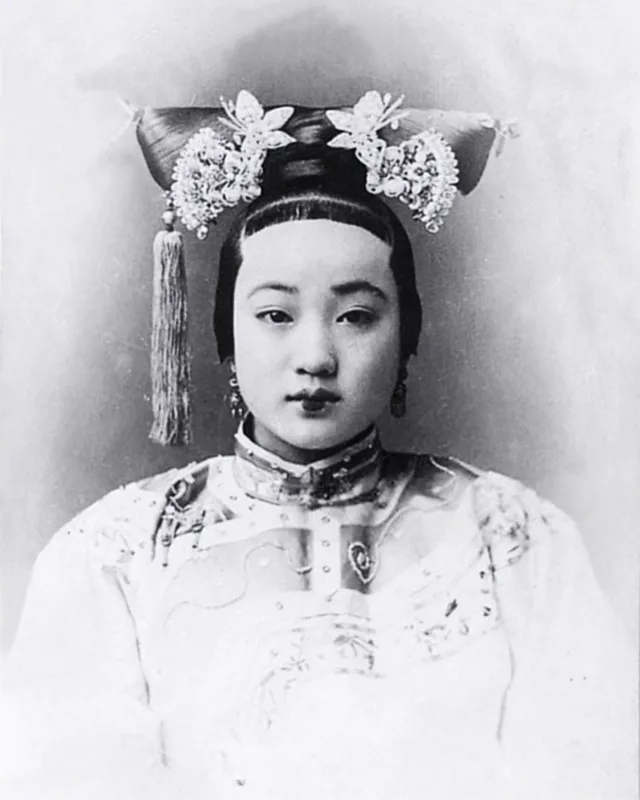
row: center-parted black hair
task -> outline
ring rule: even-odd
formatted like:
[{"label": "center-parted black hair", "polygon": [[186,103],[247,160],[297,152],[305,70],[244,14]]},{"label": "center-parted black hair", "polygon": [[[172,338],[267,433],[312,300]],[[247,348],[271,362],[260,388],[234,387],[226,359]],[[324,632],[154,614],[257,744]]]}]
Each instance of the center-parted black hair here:
[{"label": "center-parted black hair", "polygon": [[328,147],[326,143],[337,133],[322,110],[297,113],[284,129],[298,141],[287,146],[269,152],[265,160],[262,183],[262,194],[241,213],[230,230],[221,248],[214,314],[214,328],[220,362],[234,355],[233,312],[235,282],[242,262],[242,240],[272,225],[297,220],[326,219],[363,228],[391,246],[390,266],[398,289],[400,316],[400,357],[403,364],[416,353],[421,328],[422,310],[416,284],[413,251],[405,229],[397,217],[383,201],[367,192],[365,187],[366,171],[351,151]]}]

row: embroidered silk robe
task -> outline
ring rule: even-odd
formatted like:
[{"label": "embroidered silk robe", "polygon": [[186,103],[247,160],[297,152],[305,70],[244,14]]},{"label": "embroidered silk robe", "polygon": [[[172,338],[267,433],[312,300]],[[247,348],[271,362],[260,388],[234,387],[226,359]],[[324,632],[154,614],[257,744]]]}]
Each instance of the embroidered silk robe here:
[{"label": "embroidered silk robe", "polygon": [[18,637],[6,669],[3,716],[6,726],[4,798],[87,800],[91,798],[253,800],[483,800],[632,800],[635,796],[637,747],[634,662],[619,626],[596,584],[578,532],[566,516],[517,482],[493,473],[480,473],[452,459],[382,452],[374,431],[333,458],[307,466],[289,464],[258,448],[240,431],[235,456],[221,457],[113,491],[56,534],[37,561]]}]

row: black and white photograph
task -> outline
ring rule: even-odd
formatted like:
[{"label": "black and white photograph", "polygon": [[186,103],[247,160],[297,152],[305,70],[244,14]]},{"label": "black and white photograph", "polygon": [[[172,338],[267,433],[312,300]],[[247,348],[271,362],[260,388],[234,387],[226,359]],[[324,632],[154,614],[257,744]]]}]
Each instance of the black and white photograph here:
[{"label": "black and white photograph", "polygon": [[638,800],[639,725],[640,399],[640,71],[636,35],[640,12],[630,0],[210,0],[206,2],[27,0],[5,12],[2,78],[0,369],[2,648],[0,654],[0,796],[5,800]]}]

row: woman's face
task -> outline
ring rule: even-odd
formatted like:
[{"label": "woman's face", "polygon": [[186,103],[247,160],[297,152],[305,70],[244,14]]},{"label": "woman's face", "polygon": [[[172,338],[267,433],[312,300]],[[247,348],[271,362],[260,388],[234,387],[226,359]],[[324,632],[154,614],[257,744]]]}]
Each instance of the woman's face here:
[{"label": "woman's face", "polygon": [[390,265],[391,247],[363,228],[322,219],[286,222],[274,225],[248,237],[242,244],[242,262],[236,282],[234,298],[234,356],[241,394],[254,417],[254,435],[257,443],[288,460],[306,462],[356,436],[378,418],[388,405],[398,375],[400,335],[398,293]]}]

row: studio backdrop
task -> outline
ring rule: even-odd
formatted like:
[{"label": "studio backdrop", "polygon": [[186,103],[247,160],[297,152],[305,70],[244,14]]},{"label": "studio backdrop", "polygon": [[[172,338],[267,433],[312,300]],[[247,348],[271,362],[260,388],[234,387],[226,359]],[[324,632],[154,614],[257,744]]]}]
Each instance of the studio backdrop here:
[{"label": "studio backdrop", "polygon": [[5,606],[4,647],[12,639],[33,560],[58,526],[111,488],[150,474],[231,449],[234,426],[224,402],[229,375],[217,362],[211,322],[219,245],[228,219],[203,243],[187,235],[196,442],[187,449],[163,449],[147,440],[151,420],[149,354],[153,238],[164,203],[143,162],[125,106],[210,105],[247,87],[265,104],[351,105],[368,89],[406,94],[406,105],[482,111],[518,124],[521,133],[492,158],[480,188],[457,204],[441,233],[433,237],[412,224],[425,320],[419,355],[410,365],[408,416],[382,426],[387,447],[449,454],[521,479],[573,515],[582,529],[599,579],[632,632],[635,626],[640,492],[639,399],[640,285],[636,243],[630,235],[639,216],[638,75],[632,68],[633,3],[622,0],[544,0],[538,3],[464,0],[243,0],[160,4],[145,0],[87,3],[63,0],[57,3],[24,2],[9,19],[4,75],[2,342],[2,579]]}]

